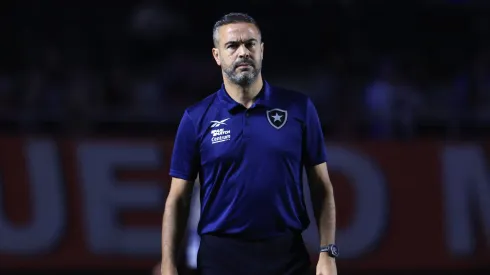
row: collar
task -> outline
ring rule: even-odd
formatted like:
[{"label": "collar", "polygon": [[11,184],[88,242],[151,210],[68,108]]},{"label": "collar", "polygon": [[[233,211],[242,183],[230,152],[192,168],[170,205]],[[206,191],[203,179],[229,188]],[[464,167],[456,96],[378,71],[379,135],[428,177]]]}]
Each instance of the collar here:
[{"label": "collar", "polygon": [[[265,81],[263,81],[263,86],[251,108],[258,106],[270,107],[271,99],[272,87]],[[230,112],[238,108],[243,107],[241,104],[232,99],[226,91],[223,83],[220,89],[217,94],[219,100],[227,109]]]}]

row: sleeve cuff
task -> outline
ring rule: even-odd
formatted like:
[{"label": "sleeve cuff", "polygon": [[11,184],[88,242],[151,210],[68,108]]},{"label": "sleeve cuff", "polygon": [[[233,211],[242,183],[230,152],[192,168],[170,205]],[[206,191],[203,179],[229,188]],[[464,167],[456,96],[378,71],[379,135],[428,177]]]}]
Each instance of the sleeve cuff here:
[{"label": "sleeve cuff", "polygon": [[170,170],[170,171],[169,175],[174,178],[177,178],[189,181],[194,181],[196,180],[196,176],[194,176],[184,173],[173,170]]}]

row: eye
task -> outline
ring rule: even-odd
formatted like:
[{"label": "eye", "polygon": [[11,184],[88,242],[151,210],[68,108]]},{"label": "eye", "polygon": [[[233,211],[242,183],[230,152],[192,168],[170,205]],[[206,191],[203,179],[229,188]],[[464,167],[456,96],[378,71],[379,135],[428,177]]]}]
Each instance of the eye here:
[{"label": "eye", "polygon": [[247,42],[246,47],[248,48],[252,48],[257,44],[254,42]]}]

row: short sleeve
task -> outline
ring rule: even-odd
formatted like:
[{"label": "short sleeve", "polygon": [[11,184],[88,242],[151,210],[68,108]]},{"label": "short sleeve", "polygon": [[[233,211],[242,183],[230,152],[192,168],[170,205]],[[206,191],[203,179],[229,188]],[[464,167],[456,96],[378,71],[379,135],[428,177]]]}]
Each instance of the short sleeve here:
[{"label": "short sleeve", "polygon": [[316,109],[314,105],[309,98],[307,101],[305,127],[304,131],[303,148],[303,155],[304,165],[308,167],[314,166],[323,163],[327,161],[327,156],[325,143],[322,128]]},{"label": "short sleeve", "polygon": [[199,150],[198,139],[195,127],[187,111],[186,110],[180,122],[175,139],[173,149],[170,168],[170,176],[173,177],[191,181],[195,180],[198,173],[200,160],[199,159]]}]

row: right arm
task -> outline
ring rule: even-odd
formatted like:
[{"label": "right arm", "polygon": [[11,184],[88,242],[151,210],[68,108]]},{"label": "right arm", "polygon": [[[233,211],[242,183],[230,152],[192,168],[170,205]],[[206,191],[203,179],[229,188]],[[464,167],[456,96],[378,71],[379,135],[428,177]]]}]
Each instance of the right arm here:
[{"label": "right arm", "polygon": [[176,272],[178,249],[180,248],[185,229],[187,224],[190,208],[190,204],[194,182],[177,178],[172,178],[169,194],[166,201],[162,227],[162,261],[161,265],[162,269],[162,274],[170,274]]},{"label": "right arm", "polygon": [[189,214],[190,206],[194,183],[200,167],[200,152],[198,138],[194,124],[187,110],[183,116],[176,134],[173,150],[170,168],[170,175],[172,178],[170,189],[165,205],[162,226],[162,255],[161,270],[163,275],[172,275],[177,274],[177,256],[185,230]]}]

